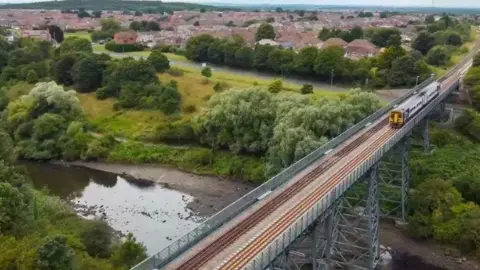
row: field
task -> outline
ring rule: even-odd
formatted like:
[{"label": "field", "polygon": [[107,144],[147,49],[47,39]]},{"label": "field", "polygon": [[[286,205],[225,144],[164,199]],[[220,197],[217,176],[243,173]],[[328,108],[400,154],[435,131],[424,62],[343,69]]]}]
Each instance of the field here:
[{"label": "field", "polygon": [[[207,84],[198,69],[192,68],[182,68],[183,76],[173,76],[167,73],[159,74],[160,81],[167,82],[174,79],[178,82],[179,90],[182,95],[182,114],[173,116],[167,116],[158,111],[134,110],[113,111],[114,99],[100,100],[96,100],[95,93],[81,94],[77,94],[80,100],[90,122],[101,132],[112,132],[118,136],[133,139],[145,136],[149,136],[153,134],[158,126],[168,120],[172,120],[189,119],[201,110],[206,104],[211,95],[215,94],[213,87],[216,82],[222,81],[232,87],[248,87],[253,85],[254,79],[230,73],[214,72],[212,77]],[[322,97],[333,98],[339,94],[320,89],[315,89],[315,97]],[[298,91],[298,85],[284,85],[284,90],[291,91]],[[264,80],[256,82],[261,86],[267,86],[272,81]]]},{"label": "field", "polygon": [[83,38],[90,40],[91,40],[90,35],[90,33],[85,31],[80,31],[82,32],[66,33],[65,34],[65,38],[68,37],[74,37],[72,36]]}]

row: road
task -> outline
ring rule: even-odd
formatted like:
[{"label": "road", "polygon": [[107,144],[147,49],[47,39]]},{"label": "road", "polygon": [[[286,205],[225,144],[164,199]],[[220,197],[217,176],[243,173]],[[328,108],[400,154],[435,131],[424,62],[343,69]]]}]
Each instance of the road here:
[{"label": "road", "polygon": [[[264,80],[272,80],[280,77],[278,76],[251,71],[216,65],[212,64],[208,64],[214,72],[216,70],[222,72],[234,73]],[[337,86],[334,85],[332,89],[329,84],[324,83],[312,80],[296,78],[288,78],[282,77],[282,80],[286,83],[299,85],[299,87],[304,84],[312,84],[314,88],[316,88],[328,90],[341,92],[342,91],[347,91],[351,88],[347,87]],[[182,67],[198,68],[199,70],[202,68],[202,64],[186,60],[170,60],[170,64],[175,65]],[[94,52],[97,53],[106,53],[114,57],[120,58],[131,57],[135,59],[140,59],[145,57],[142,56],[137,56],[125,55],[121,53],[107,52]]]}]

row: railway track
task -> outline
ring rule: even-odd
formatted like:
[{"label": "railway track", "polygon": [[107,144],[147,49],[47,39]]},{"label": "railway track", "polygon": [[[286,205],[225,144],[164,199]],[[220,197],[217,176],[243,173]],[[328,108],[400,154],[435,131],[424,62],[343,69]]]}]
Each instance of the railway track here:
[{"label": "railway track", "polygon": [[380,136],[376,141],[364,150],[358,156],[353,159],[345,166],[331,177],[324,183],[306,197],[306,199],[301,202],[296,206],[285,213],[274,222],[270,229],[263,232],[256,238],[255,244],[249,246],[229,259],[229,261],[220,267],[215,269],[222,270],[238,269],[251,260],[263,249],[280,234],[287,229],[290,224],[302,214],[309,209],[319,200],[329,192],[346,177],[354,168],[358,166],[375,151],[385,143],[397,131],[394,129],[388,129],[385,133]]},{"label": "railway track", "polygon": [[388,124],[386,116],[372,128],[350,143],[309,173],[289,187],[284,191],[268,202],[259,209],[243,220],[238,224],[226,232],[213,242],[208,245],[199,252],[178,267],[178,269],[186,270],[199,268],[212,258],[221,250],[228,246],[246,232],[251,229],[267,216],[278,208],[313,181],[320,175],[324,173],[327,169],[367,140],[374,134]]}]

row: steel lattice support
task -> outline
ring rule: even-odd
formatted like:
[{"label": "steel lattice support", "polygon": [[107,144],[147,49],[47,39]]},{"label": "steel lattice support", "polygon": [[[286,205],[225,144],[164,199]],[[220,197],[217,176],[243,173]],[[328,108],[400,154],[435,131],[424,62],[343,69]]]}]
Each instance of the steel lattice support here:
[{"label": "steel lattice support", "polygon": [[380,203],[381,205],[380,210],[382,216],[393,218],[399,218],[405,221],[407,217],[407,207],[408,203],[410,182],[411,178],[409,164],[409,152],[411,145],[411,134],[407,134],[382,160],[380,166]]},{"label": "steel lattice support", "polygon": [[338,203],[333,211],[332,233],[330,236],[332,240],[332,255],[331,259],[333,263],[339,266],[353,267],[359,269],[374,269],[378,260],[379,252],[379,237],[378,226],[380,214],[379,203],[379,166],[377,162],[369,171],[363,181],[359,181],[346,195],[338,200]]},{"label": "steel lattice support", "polygon": [[298,270],[303,269],[304,266],[309,266],[314,270],[324,270],[328,269],[326,266],[331,254],[328,247],[331,246],[331,227],[332,218],[331,211],[328,211],[319,218],[299,237],[272,262],[269,269]]}]

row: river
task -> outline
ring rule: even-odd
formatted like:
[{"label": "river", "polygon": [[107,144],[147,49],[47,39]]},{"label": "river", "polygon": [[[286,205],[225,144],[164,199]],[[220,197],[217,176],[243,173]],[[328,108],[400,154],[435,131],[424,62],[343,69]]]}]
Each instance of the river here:
[{"label": "river", "polygon": [[[191,204],[206,204],[200,200],[206,199],[203,194],[199,200],[190,194],[166,187],[158,183],[124,178],[117,174],[81,167],[56,165],[55,164],[22,162],[29,172],[34,187],[38,189],[46,188],[54,195],[70,202],[77,214],[86,218],[102,218],[115,230],[125,234],[131,231],[138,240],[146,246],[149,254],[153,253],[164,247],[196,226],[214,212],[238,196],[225,200],[219,205],[208,204],[205,208],[211,208],[210,213],[204,211],[199,211]],[[217,196],[211,200],[218,200]]]},{"label": "river", "polygon": [[[205,219],[253,188],[251,185],[235,181],[226,181],[213,177],[193,175],[175,170],[145,165],[128,165],[93,163],[89,164],[79,163],[80,165],[101,169],[97,170],[91,168],[40,163],[21,162],[29,171],[34,187],[38,189],[47,188],[52,194],[70,202],[76,212],[86,218],[102,218],[114,229],[123,233],[132,232],[138,240],[146,246],[148,253],[152,254],[161,249],[196,226]],[[402,270],[412,269],[427,270],[470,269],[462,267],[456,267],[447,261],[439,264],[449,267],[444,268],[433,265],[435,261],[444,260],[437,250],[437,258],[424,254],[433,252],[428,246],[415,244],[412,240],[394,232],[394,228],[386,227],[381,234],[389,240],[384,239],[383,244],[392,245],[393,251],[393,263],[385,269]],[[145,179],[149,179],[154,181],[126,179],[120,175],[124,172],[134,175],[139,173]],[[405,249],[412,249],[418,255],[426,257],[433,264],[428,264],[420,257],[405,253]],[[112,172],[106,172],[101,170],[108,170]]]}]

